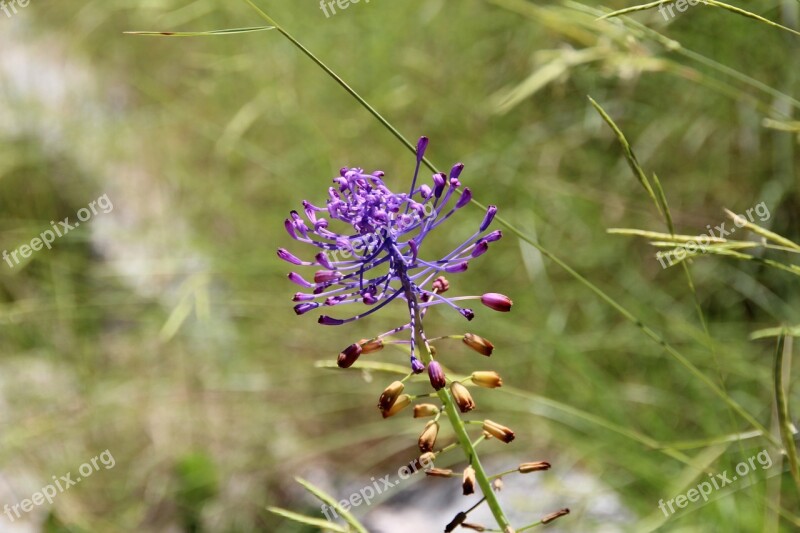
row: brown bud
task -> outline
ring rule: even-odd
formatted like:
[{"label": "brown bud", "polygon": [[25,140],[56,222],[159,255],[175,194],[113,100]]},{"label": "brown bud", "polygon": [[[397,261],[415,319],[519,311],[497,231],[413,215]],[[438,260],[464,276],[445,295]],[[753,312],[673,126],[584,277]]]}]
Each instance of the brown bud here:
[{"label": "brown bud", "polygon": [[404,394],[399,396],[388,410],[382,410],[383,418],[387,418],[393,416],[409,405],[411,402],[411,398],[408,394]]},{"label": "brown bud", "polygon": [[359,344],[351,344],[340,353],[338,357],[337,363],[339,367],[344,368],[348,368],[353,365],[358,358],[361,354],[363,350]]},{"label": "brown bud", "polygon": [[436,454],[432,452],[428,452],[421,454],[418,460],[421,466],[426,469],[433,468],[435,457],[436,459]]},{"label": "brown bud", "polygon": [[476,371],[471,375],[471,379],[476,385],[487,388],[496,388],[501,387],[503,382],[502,379],[497,372],[491,371]]},{"label": "brown bud", "polygon": [[428,452],[432,451],[435,444],[439,429],[439,424],[435,421],[428,422],[420,436],[418,441],[418,445],[421,452]]},{"label": "brown bud", "polygon": [[383,340],[379,338],[373,339],[361,339],[358,343],[362,350],[362,354],[367,354],[379,351],[383,349],[384,345]]},{"label": "brown bud", "polygon": [[498,478],[493,481],[492,485],[493,491],[497,492],[501,491],[504,485],[502,479]]},{"label": "brown bud", "polygon": [[488,420],[484,420],[483,425],[483,430],[500,440],[506,443],[509,443],[514,440],[515,436],[512,430],[495,422]]},{"label": "brown bud", "polygon": [[451,392],[456,403],[462,413],[469,412],[475,408],[475,404],[467,388],[459,382],[455,381],[451,385]]},{"label": "brown bud", "polygon": [[445,292],[450,288],[449,281],[443,276],[438,276],[433,282],[432,287],[440,294]]},{"label": "brown bud", "polygon": [[570,511],[567,507],[558,511],[549,514],[542,518],[541,521],[542,524],[546,524],[553,521],[562,516],[568,515]]},{"label": "brown bud", "polygon": [[463,471],[462,482],[462,487],[463,495],[469,495],[474,493],[476,484],[477,484],[475,471],[471,465]]},{"label": "brown bud", "polygon": [[434,477],[450,477],[453,475],[453,471],[450,469],[432,468],[426,471],[426,475]]},{"label": "brown bud", "polygon": [[436,405],[432,404],[419,404],[414,406],[414,411],[413,418],[420,418],[432,416],[437,415],[440,411]]},{"label": "brown bud", "polygon": [[465,522],[461,524],[461,528],[469,529],[480,532],[484,532],[487,531],[485,527],[477,524],[474,524]]},{"label": "brown bud", "polygon": [[379,399],[378,408],[382,411],[387,411],[390,409],[404,389],[404,384],[399,381],[395,381],[384,390]]},{"label": "brown bud", "polygon": [[465,333],[462,340],[464,344],[465,344],[475,351],[485,356],[489,356],[492,354],[494,346],[490,341],[472,333]]},{"label": "brown bud", "polygon": [[446,525],[445,529],[445,533],[450,533],[454,530],[467,519],[468,515],[464,512],[459,512],[451,522]]},{"label": "brown bud", "polygon": [[519,465],[518,470],[522,474],[540,471],[549,470],[551,467],[550,463],[542,461],[536,462],[530,462]]}]

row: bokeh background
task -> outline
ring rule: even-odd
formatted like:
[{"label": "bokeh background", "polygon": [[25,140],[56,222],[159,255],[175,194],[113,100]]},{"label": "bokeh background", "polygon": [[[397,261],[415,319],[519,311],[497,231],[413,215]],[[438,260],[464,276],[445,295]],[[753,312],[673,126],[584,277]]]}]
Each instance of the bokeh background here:
[{"label": "bokeh background", "polygon": [[[345,165],[384,170],[391,187],[408,186],[414,156],[336,84],[276,31],[198,38],[160,38],[123,35],[125,30],[209,30],[265,24],[247,3],[183,0],[57,2],[34,0],[11,17],[0,14],[0,248],[13,250],[105,193],[114,205],[111,213],[102,213],[16,267],[0,266],[0,504],[14,504],[107,449],[117,461],[14,523],[0,515],[1,531],[268,531],[281,533],[315,531],[267,512],[274,505],[322,519],[318,503],[293,480],[300,475],[341,499],[413,459],[421,425],[407,414],[382,421],[374,403],[393,375],[318,367],[353,341],[388,329],[404,316],[402,306],[354,325],[327,329],[291,312],[293,288],[274,250],[282,246],[302,254],[283,230],[283,220],[303,199],[322,203],[331,178]],[[596,99],[627,134],[645,171],[660,176],[679,233],[701,234],[725,221],[724,207],[741,212],[764,201],[772,217],[761,225],[795,240],[800,236],[797,192],[800,37],[730,12],[699,5],[666,21],[655,9],[623,19],[597,21],[597,16],[630,2],[418,1],[365,0],[326,18],[317,1],[256,2],[346,80],[407,137],[430,136],[429,158],[442,168],[464,161],[463,179],[480,202],[498,204],[502,215],[652,327],[770,431],[776,432],[773,378],[774,339],[750,340],[752,331],[799,321],[796,277],[758,264],[708,255],[690,263],[694,294],[680,268],[662,269],[647,241],[606,233],[612,226],[666,231],[662,220],[628,168],[616,137],[586,99]],[[555,531],[791,531],[799,526],[798,494],[779,451],[695,376],[577,279],[506,230],[506,238],[451,283],[457,293],[506,292],[516,301],[511,315],[482,312],[468,326],[457,314],[434,310],[427,326],[440,334],[472,332],[491,338],[497,349],[488,361],[455,343],[444,346],[446,365],[458,373],[493,368],[506,378],[502,390],[476,390],[477,416],[494,418],[516,429],[513,445],[482,444],[483,460],[496,472],[530,460],[550,460],[550,472],[508,478],[500,497],[519,526],[564,506],[573,513],[548,527]],[[472,500],[460,497],[458,482],[418,476],[354,511],[372,532],[438,531]],[[775,464],[667,518],[657,504],[685,492],[713,472],[722,472],[766,449]],[[795,29],[800,5],[794,0],[735,3]],[[443,247],[460,243],[484,214],[470,206],[438,234]],[[387,350],[374,360],[401,362],[404,356]],[[766,256],[791,264],[794,256],[770,251]],[[441,463],[458,469],[461,459],[454,452]],[[708,323],[709,339],[697,315],[696,301]]]}]

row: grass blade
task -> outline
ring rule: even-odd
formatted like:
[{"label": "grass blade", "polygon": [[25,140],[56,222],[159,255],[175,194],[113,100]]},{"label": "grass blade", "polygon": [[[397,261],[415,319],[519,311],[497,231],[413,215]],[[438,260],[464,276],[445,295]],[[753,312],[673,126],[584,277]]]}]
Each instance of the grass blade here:
[{"label": "grass blade", "polygon": [[280,508],[274,507],[267,507],[267,510],[275,514],[296,522],[316,527],[322,530],[331,531],[335,533],[348,533],[349,530],[335,523],[325,520],[311,517]]},{"label": "grass blade", "polygon": [[124,34],[142,36],[175,37],[188,37],[205,36],[228,35],[263,31],[275,29],[275,26],[259,26],[257,27],[238,28],[228,29],[203,31],[181,32],[159,31],[129,31],[123,32]]},{"label": "grass blade", "polygon": [[334,498],[306,480],[296,477],[295,480],[305,488],[309,492],[321,501],[325,503],[335,510],[335,512],[353,528],[353,530],[359,533],[368,533],[365,527],[349,512],[342,507]]},{"label": "grass blade", "polygon": [[782,332],[778,337],[776,346],[774,372],[774,385],[780,433],[789,463],[791,474],[799,490],[800,488],[800,467],[798,467],[798,460],[793,427],[791,420],[784,382],[784,352],[786,333]]}]

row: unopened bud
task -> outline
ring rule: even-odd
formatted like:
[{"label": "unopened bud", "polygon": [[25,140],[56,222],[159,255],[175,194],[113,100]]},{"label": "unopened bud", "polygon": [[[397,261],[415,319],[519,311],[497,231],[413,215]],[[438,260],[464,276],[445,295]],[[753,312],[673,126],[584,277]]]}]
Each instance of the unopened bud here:
[{"label": "unopened bud", "polygon": [[483,532],[487,531],[485,527],[477,524],[474,524],[465,522],[461,524],[462,528],[466,529],[475,530],[473,531]]},{"label": "unopened bud", "polygon": [[450,285],[448,280],[443,276],[438,276],[433,282],[432,287],[440,294],[445,292],[449,289]]},{"label": "unopened bud", "polygon": [[469,495],[474,493],[476,484],[477,483],[475,471],[471,465],[463,471],[462,482],[462,487],[463,495]]},{"label": "unopened bud", "polygon": [[476,385],[487,388],[497,388],[502,386],[502,379],[497,372],[491,371],[476,371],[471,375],[471,379]]},{"label": "unopened bud", "polygon": [[362,339],[358,343],[362,350],[362,354],[367,354],[379,351],[383,349],[384,345],[383,340],[379,338],[373,339]]},{"label": "unopened bud", "polygon": [[353,365],[358,358],[362,352],[362,347],[358,344],[351,344],[340,353],[338,357],[337,362],[338,366],[342,368],[348,368]]},{"label": "unopened bud", "polygon": [[451,392],[456,403],[462,413],[469,412],[475,408],[475,404],[467,388],[459,382],[455,381],[451,385]]},{"label": "unopened bud", "polygon": [[384,390],[380,397],[378,406],[381,411],[386,411],[390,409],[404,389],[404,384],[399,381],[395,381]]},{"label": "unopened bud", "polygon": [[435,458],[436,458],[436,454],[432,452],[428,452],[421,454],[418,460],[422,467],[428,469],[433,467]]},{"label": "unopened bud", "polygon": [[466,333],[463,337],[462,341],[473,350],[485,356],[489,356],[492,354],[494,346],[490,341],[472,333]]},{"label": "unopened bud", "polygon": [[440,364],[436,361],[432,361],[432,362],[428,364],[428,371],[430,382],[435,390],[439,390],[446,386],[446,382],[445,375],[443,370]]},{"label": "unopened bud", "polygon": [[502,490],[504,485],[502,479],[498,478],[493,481],[492,485],[493,491],[498,492]]},{"label": "unopened bud", "polygon": [[484,420],[483,425],[483,430],[494,437],[506,443],[509,443],[514,440],[515,436],[512,430],[495,422],[488,420]]},{"label": "unopened bud", "polygon": [[437,415],[440,411],[436,405],[430,404],[419,404],[414,406],[414,411],[413,418],[420,418],[432,416]]},{"label": "unopened bud", "polygon": [[418,445],[421,452],[430,452],[434,448],[439,429],[439,424],[435,421],[430,421],[425,427],[418,440]]},{"label": "unopened bud", "polygon": [[459,512],[451,522],[446,525],[445,529],[445,533],[450,533],[453,531],[467,519],[468,515],[463,512]]},{"label": "unopened bud", "polygon": [[541,521],[542,524],[546,524],[553,521],[562,516],[568,515],[570,511],[567,507],[558,511],[549,514],[542,518]]},{"label": "unopened bud", "polygon": [[411,402],[411,398],[408,394],[404,394],[399,396],[388,410],[382,410],[383,418],[387,418],[393,416],[409,405]]},{"label": "unopened bud", "polygon": [[453,475],[453,471],[450,469],[432,468],[426,471],[426,475],[434,477],[450,477]]},{"label": "unopened bud", "polygon": [[549,470],[551,467],[550,463],[543,461],[536,462],[530,462],[519,465],[518,470],[522,474],[540,471]]},{"label": "unopened bud", "polygon": [[486,293],[481,296],[481,303],[494,310],[501,312],[506,312],[510,311],[513,304],[512,300],[508,297],[502,294],[496,293]]}]

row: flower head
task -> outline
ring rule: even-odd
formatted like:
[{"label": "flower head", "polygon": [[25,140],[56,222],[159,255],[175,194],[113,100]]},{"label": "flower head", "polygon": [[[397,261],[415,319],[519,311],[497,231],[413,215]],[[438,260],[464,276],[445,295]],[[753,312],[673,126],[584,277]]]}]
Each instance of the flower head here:
[{"label": "flower head", "polygon": [[[445,304],[469,320],[475,316],[473,310],[459,305],[458,301],[480,297],[444,297],[450,285],[443,273],[458,273],[467,271],[470,261],[486,253],[490,244],[503,235],[498,231],[485,234],[497,211],[496,206],[489,206],[482,221],[471,236],[449,253],[437,259],[424,258],[426,238],[472,200],[472,193],[468,187],[461,188],[460,176],[464,164],[455,164],[448,175],[434,173],[429,184],[416,185],[428,139],[423,137],[418,141],[416,165],[409,192],[395,193],[384,183],[382,171],[367,173],[360,168],[342,168],[329,190],[323,207],[304,200],[302,212],[292,211],[283,226],[292,238],[317,249],[313,261],[306,261],[282,248],[278,250],[278,257],[296,266],[317,266],[311,281],[293,271],[288,278],[307,291],[294,294],[295,312],[300,315],[319,308],[358,304],[367,306],[366,310],[345,318],[335,318],[324,314],[317,320],[324,325],[341,325],[361,319],[383,308],[394,300],[404,301],[408,310],[408,322],[384,335],[409,331],[412,372],[421,373],[425,366],[414,356],[417,334],[424,340],[421,319],[430,306]],[[340,366],[350,366],[357,356],[354,349],[340,358]],[[499,310],[506,302],[482,302],[490,307]],[[334,221],[341,227],[334,229]]]}]

